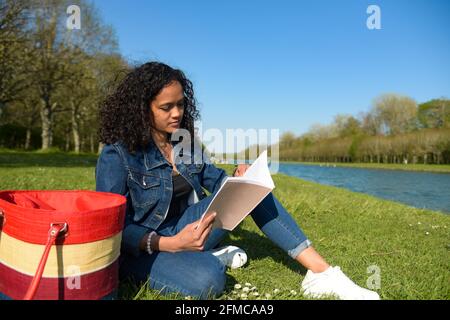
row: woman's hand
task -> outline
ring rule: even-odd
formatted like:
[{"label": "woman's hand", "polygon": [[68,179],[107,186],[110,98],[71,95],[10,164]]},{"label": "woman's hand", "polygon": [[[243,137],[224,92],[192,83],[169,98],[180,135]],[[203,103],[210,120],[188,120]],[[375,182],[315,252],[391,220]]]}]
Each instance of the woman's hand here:
[{"label": "woman's hand", "polygon": [[239,164],[236,168],[233,174],[234,178],[235,177],[243,176],[246,171],[250,166],[251,165],[246,164]]},{"label": "woman's hand", "polygon": [[203,251],[205,243],[212,229],[212,225],[214,221],[216,214],[215,212],[207,213],[202,222],[199,220],[187,225],[177,234],[173,237],[176,244],[176,249],[173,251]]}]

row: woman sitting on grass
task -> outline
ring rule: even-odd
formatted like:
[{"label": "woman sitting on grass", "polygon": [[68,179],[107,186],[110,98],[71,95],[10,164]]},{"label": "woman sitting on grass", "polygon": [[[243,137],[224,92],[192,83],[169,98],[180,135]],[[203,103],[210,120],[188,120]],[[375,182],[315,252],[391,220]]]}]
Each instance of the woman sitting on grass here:
[{"label": "woman sitting on grass", "polygon": [[[185,128],[194,138],[194,121],[199,118],[192,85],[183,72],[158,62],[150,62],[136,68],[127,74],[113,93],[107,97],[100,110],[101,121],[100,138],[105,145],[96,165],[96,190],[121,194],[127,197],[127,210],[122,242],[122,253],[120,263],[120,274],[122,279],[130,277],[139,282],[149,281],[150,287],[166,293],[177,293],[202,298],[209,298],[221,295],[225,287],[226,275],[226,266],[239,267],[246,262],[246,254],[237,247],[216,248],[228,232],[222,229],[212,229],[215,213],[209,212],[200,224],[200,218],[227,175],[225,171],[216,167],[209,161],[198,163],[178,161],[173,149],[176,144],[171,138],[176,129]],[[250,214],[256,224],[269,239],[308,270],[301,286],[305,295],[316,297],[333,294],[342,299],[380,299],[377,293],[358,286],[337,267],[330,266],[313,248],[310,241],[274,195],[270,192]],[[239,165],[233,176],[242,176],[249,165]],[[212,193],[207,197],[202,187]]]}]

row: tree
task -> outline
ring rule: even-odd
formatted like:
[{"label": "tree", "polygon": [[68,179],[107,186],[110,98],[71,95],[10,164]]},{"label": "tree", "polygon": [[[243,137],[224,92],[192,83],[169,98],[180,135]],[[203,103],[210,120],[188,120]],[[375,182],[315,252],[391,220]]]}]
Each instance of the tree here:
[{"label": "tree", "polygon": [[[78,129],[77,114],[80,108],[79,99],[79,94],[82,90],[92,86],[86,76],[88,63],[85,62],[97,54],[103,52],[111,52],[115,50],[117,45],[111,28],[102,24],[94,8],[90,3],[83,1],[79,4],[82,9],[83,23],[81,30],[70,30],[66,28],[67,15],[63,14],[70,2],[62,0],[47,0],[39,2],[39,10],[35,11],[33,18],[35,31],[33,35],[35,46],[35,66],[34,79],[39,92],[41,107],[42,137],[42,149],[48,149],[52,144],[55,113],[70,111],[74,130],[75,141]],[[65,92],[75,97],[67,99],[62,99],[61,92]],[[77,88],[83,84],[84,88],[78,88],[77,92],[73,92],[74,84]],[[76,148],[79,150],[79,144],[76,140]]]},{"label": "tree", "polygon": [[67,94],[66,102],[68,106],[74,149],[75,152],[80,152],[83,139],[89,139],[90,151],[94,152],[94,141],[97,141],[96,136],[98,125],[97,108],[100,103],[105,97],[108,90],[116,85],[116,76],[121,74],[121,71],[128,67],[123,59],[118,55],[98,55],[93,57],[80,55],[77,63],[72,65],[72,80],[67,83],[64,89]]},{"label": "tree", "polygon": [[315,124],[310,127],[308,133],[304,136],[309,138],[310,140],[315,141],[326,139],[330,139],[338,136],[337,128],[336,128],[335,124],[327,125]]},{"label": "tree", "polygon": [[296,138],[293,132],[288,131],[284,133],[283,133],[280,138],[280,147],[282,147],[288,149],[293,147],[296,139]]},{"label": "tree", "polygon": [[32,86],[31,88],[19,95],[17,95],[15,101],[8,103],[7,108],[6,106],[7,113],[6,113],[9,123],[14,123],[25,128],[25,138],[24,149],[27,150],[30,148],[31,142],[31,137],[33,128],[35,128],[39,121],[40,115],[39,101],[39,97],[35,89]]},{"label": "tree", "polygon": [[418,114],[418,118],[422,127],[425,128],[450,128],[450,99],[440,98],[442,99],[434,99],[419,105]]},{"label": "tree", "polygon": [[353,136],[358,134],[361,133],[361,125],[359,121],[354,117],[350,115],[345,115],[339,114],[334,117],[334,124],[337,131],[338,136],[342,137]]},{"label": "tree", "polygon": [[27,11],[29,8],[29,2],[25,0],[1,0],[0,3],[0,117],[7,103],[13,101],[31,84],[27,81],[28,67],[31,60],[30,51],[30,43],[26,33],[29,31],[27,23]]},{"label": "tree", "polygon": [[362,131],[368,135],[377,135],[382,134],[381,125],[381,119],[375,114],[375,110],[373,108],[372,110],[366,113],[362,113],[360,114]]},{"label": "tree", "polygon": [[381,125],[381,131],[387,134],[396,135],[394,134],[405,133],[417,128],[417,105],[415,101],[409,97],[392,94],[385,94],[375,99],[372,111],[375,117]]}]

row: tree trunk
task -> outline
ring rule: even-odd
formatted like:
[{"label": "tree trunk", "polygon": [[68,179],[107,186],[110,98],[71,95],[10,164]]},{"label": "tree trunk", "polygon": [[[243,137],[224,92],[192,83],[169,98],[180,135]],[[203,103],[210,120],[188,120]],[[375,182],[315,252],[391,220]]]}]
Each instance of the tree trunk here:
[{"label": "tree trunk", "polygon": [[94,150],[94,139],[93,134],[90,134],[90,149],[91,153],[92,153],[96,152]]},{"label": "tree trunk", "polygon": [[51,148],[53,145],[53,125],[52,127],[53,122],[51,120],[50,124],[51,122],[51,129],[49,133],[49,147]]},{"label": "tree trunk", "polygon": [[26,131],[26,135],[25,146],[25,150],[28,150],[30,146],[31,138],[31,129],[29,126]]},{"label": "tree trunk", "polygon": [[42,150],[46,150],[51,147],[52,139],[51,140],[52,130],[52,125],[51,121],[52,117],[52,110],[50,104],[46,102],[45,101],[41,110],[42,134],[41,132],[42,142]]},{"label": "tree trunk", "polygon": [[73,135],[74,149],[75,153],[79,153],[80,151],[80,143],[79,126],[76,115],[76,110],[73,106],[71,113],[72,131]]},{"label": "tree trunk", "polygon": [[70,148],[70,130],[71,129],[67,128],[65,134],[65,140],[66,144],[65,145],[65,151],[68,152]]}]

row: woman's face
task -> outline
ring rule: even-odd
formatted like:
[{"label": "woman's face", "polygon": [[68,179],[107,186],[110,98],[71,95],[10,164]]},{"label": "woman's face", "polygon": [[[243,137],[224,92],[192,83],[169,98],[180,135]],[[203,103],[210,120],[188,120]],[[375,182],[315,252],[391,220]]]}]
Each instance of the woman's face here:
[{"label": "woman's face", "polygon": [[172,81],[169,85],[165,86],[157,96],[156,96],[151,103],[151,111],[153,115],[153,119],[154,123],[152,125],[155,130],[165,133],[171,133],[180,127],[184,112],[184,93],[181,84],[177,81]]}]

